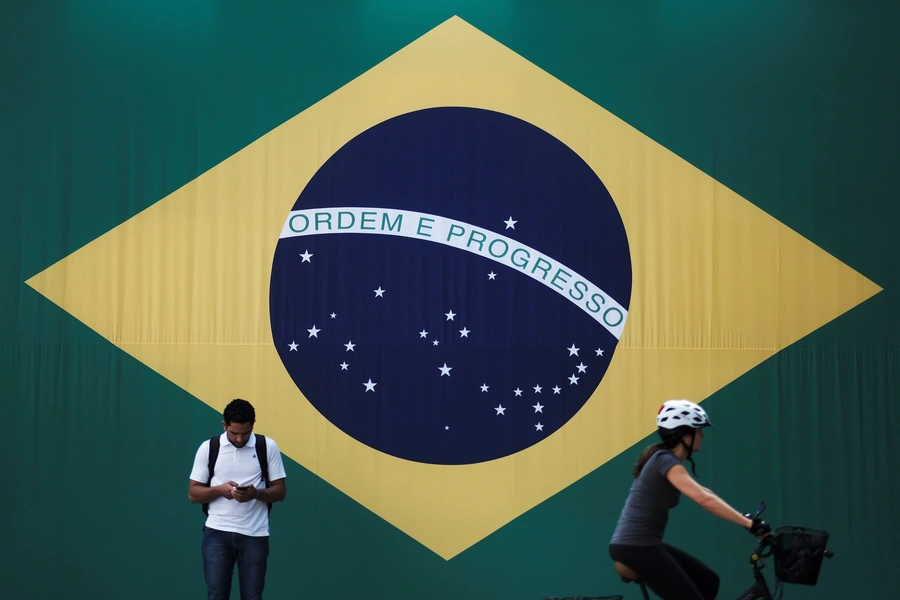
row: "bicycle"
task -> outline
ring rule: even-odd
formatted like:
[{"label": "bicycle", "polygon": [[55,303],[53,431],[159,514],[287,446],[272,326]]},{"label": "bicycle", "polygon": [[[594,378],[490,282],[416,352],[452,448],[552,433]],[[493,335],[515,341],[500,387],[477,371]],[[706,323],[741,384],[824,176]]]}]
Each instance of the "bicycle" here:
[{"label": "bicycle", "polygon": [[[833,551],[826,549],[829,533],[821,530],[795,526],[783,526],[759,540],[758,545],[750,557],[754,580],[750,587],[738,596],[737,600],[779,600],[783,592],[782,583],[812,586],[816,585],[823,560],[834,556]],[[616,562],[613,567],[624,583],[636,583],[644,600],[650,600],[646,585],[637,573],[626,565]],[[763,572],[765,566],[762,559],[774,556],[775,574],[775,596],[773,596]],[[544,600],[624,600],[620,594],[610,596],[570,596],[566,597],[544,596]],[[764,500],[758,507],[755,518],[759,517],[767,507]]]}]

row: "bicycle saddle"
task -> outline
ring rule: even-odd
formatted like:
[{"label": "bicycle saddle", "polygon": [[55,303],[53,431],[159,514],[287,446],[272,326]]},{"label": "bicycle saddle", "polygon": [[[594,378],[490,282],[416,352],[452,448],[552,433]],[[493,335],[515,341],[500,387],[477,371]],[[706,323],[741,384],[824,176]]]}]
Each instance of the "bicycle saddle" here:
[{"label": "bicycle saddle", "polygon": [[640,577],[636,571],[623,563],[616,561],[615,564],[615,570],[624,582],[635,582],[640,581]]}]

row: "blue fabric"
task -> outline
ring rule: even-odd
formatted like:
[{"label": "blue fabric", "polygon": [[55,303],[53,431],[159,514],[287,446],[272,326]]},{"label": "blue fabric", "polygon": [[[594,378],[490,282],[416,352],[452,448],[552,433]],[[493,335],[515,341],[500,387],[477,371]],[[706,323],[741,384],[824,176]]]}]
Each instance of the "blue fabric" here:
[{"label": "blue fabric", "polygon": [[[305,397],[334,425],[365,445],[400,458],[434,464],[465,464],[492,460],[518,452],[547,438],[570,420],[593,394],[607,370],[618,340],[593,318],[609,300],[584,293],[584,281],[556,269],[564,264],[627,308],[631,296],[632,268],[626,233],[616,205],[596,173],[570,147],[531,124],[506,115],[479,109],[447,107],[413,112],[383,122],[349,141],[321,167],[299,196],[293,211],[361,206],[369,210],[414,211],[470,224],[464,236],[480,254],[428,241],[388,235],[359,235],[360,221],[336,216],[333,233],[280,239],[271,271],[270,308],[273,338],[284,365]],[[502,243],[490,244],[500,234],[539,252],[527,256]],[[383,218],[372,216],[369,229],[383,229]],[[547,269],[546,285],[529,275]],[[419,224],[406,220],[402,226],[415,229]],[[471,240],[485,236],[483,247]]]},{"label": "blue fabric", "polygon": [[235,563],[238,569],[241,600],[262,600],[269,550],[269,536],[254,537],[236,533],[219,531],[204,526],[201,548],[208,595],[208,600],[229,600]]}]

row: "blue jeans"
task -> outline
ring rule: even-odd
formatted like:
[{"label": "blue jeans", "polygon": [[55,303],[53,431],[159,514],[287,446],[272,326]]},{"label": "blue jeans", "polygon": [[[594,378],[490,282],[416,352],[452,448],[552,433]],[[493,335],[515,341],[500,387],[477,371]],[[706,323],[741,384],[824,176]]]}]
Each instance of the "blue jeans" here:
[{"label": "blue jeans", "polygon": [[262,600],[269,549],[269,537],[252,537],[236,533],[220,531],[204,527],[201,549],[203,559],[205,579],[208,592],[208,600],[228,600],[230,596],[234,566],[237,562],[241,596],[241,600]]}]

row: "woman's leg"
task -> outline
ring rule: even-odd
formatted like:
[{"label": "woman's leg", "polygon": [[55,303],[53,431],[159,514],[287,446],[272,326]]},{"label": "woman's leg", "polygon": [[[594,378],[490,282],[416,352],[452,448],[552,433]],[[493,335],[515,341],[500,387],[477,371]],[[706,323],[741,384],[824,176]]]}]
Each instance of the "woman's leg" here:
[{"label": "woman's leg", "polygon": [[649,589],[663,600],[708,600],[708,599],[669,550],[669,547],[661,545],[645,546],[634,546],[611,544],[609,548],[610,556],[615,560],[623,563],[637,572]]},{"label": "woman's leg", "polygon": [[719,589],[720,584],[720,580],[717,574],[706,565],[691,555],[668,544],[662,544],[681,566],[687,574],[699,589],[703,595],[704,599],[709,600],[715,599]]}]

